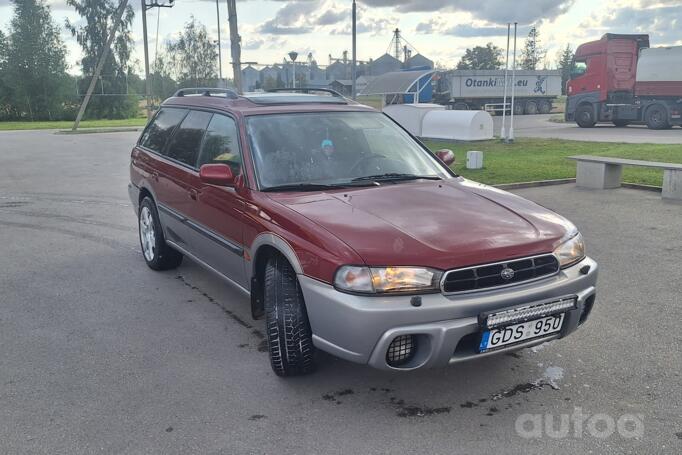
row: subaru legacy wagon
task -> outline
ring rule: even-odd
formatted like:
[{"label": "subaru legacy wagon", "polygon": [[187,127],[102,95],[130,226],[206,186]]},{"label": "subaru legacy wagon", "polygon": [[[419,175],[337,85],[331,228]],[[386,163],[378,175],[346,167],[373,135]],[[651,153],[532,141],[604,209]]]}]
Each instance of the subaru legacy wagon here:
[{"label": "subaru legacy wagon", "polygon": [[598,265],[586,255],[583,237],[572,223],[556,213],[516,195],[465,179],[450,170],[455,155],[447,149],[433,153],[388,116],[329,91],[303,89],[238,95],[227,89],[184,89],[165,101],[143,132],[131,155],[129,193],[139,220],[139,236],[143,258],[152,270],[166,270],[178,267],[185,256],[225,279],[249,298],[252,318],[264,320],[271,366],[281,377],[314,371],[316,348],[352,362],[395,371],[442,366],[536,345],[572,334],[587,318],[595,301]]}]

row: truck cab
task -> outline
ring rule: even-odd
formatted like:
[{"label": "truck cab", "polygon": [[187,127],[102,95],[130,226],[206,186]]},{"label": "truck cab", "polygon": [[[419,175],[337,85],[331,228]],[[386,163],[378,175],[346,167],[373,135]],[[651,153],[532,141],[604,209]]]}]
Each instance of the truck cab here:
[{"label": "truck cab", "polygon": [[650,46],[648,35],[633,35],[605,34],[602,39],[582,44],[577,48],[572,65],[566,92],[568,96],[565,114],[566,121],[575,121],[582,127],[593,126],[597,121],[612,122],[621,124],[637,119],[637,111],[633,108],[636,80],[637,61],[640,49]]}]

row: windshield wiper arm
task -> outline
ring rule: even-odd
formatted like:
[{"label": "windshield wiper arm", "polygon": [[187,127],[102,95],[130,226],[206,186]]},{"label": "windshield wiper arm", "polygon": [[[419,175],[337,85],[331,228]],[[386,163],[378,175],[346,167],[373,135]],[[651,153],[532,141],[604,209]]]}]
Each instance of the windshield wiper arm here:
[{"label": "windshield wiper arm", "polygon": [[287,191],[311,191],[331,189],[338,189],[346,187],[371,186],[377,185],[376,183],[359,181],[355,182],[351,181],[351,182],[338,183],[334,184],[310,183],[299,183],[278,185],[264,188],[260,191],[266,192]]},{"label": "windshield wiper arm", "polygon": [[382,174],[372,175],[355,178],[350,181],[355,182],[370,180],[373,181],[389,181],[412,180],[424,179],[427,180],[442,180],[442,178],[436,175],[421,175],[401,173],[386,173]]},{"label": "windshield wiper arm", "polygon": [[285,184],[268,187],[260,190],[264,192],[287,191],[311,191],[329,189],[338,189],[339,185],[326,184],[306,183],[297,183],[295,184]]}]

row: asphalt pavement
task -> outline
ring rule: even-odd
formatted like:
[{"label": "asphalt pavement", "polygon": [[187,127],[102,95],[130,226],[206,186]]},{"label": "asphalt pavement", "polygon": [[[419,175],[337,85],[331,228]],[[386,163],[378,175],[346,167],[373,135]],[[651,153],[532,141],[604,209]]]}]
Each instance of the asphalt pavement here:
[{"label": "asphalt pavement", "polygon": [[446,368],[403,374],[382,372],[320,354],[317,374],[284,380],[273,375],[263,348],[263,322],[250,320],[248,300],[213,275],[188,260],[177,270],[159,273],[145,267],[137,240],[136,220],[127,197],[129,151],[138,133],[60,135],[44,132],[0,132],[0,453],[123,453],[320,454],[588,453],[677,454],[682,453],[682,331],[681,204],[664,202],[657,193],[627,189],[588,191],[569,185],[518,190],[518,194],[550,207],[574,221],[584,233],[590,253],[601,265],[597,302],[590,320],[571,337],[530,349]]},{"label": "asphalt pavement", "polygon": [[[524,137],[541,138],[549,138],[584,141],[630,143],[682,144],[682,128],[676,127],[666,130],[651,130],[643,125],[630,125],[626,127],[616,127],[611,124],[599,124],[592,128],[587,129],[578,127],[574,122],[568,123],[551,122],[550,118],[560,116],[564,114],[550,114],[546,115],[526,115],[514,116],[514,136],[518,138]],[[502,116],[494,116],[494,134],[499,137],[502,124]],[[506,122],[506,129],[510,127],[511,119],[507,115]]]}]

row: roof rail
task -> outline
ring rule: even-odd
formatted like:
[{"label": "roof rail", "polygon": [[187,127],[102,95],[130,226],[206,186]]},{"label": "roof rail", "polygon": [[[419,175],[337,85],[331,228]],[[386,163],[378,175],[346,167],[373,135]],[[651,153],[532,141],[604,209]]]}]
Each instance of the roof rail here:
[{"label": "roof rail", "polygon": [[328,93],[335,97],[342,98],[346,97],[335,90],[327,88],[303,87],[298,87],[296,88],[275,88],[266,90],[266,92],[299,92],[303,93],[308,94],[312,92],[319,92]]},{"label": "roof rail", "polygon": [[237,99],[239,96],[236,91],[231,89],[215,88],[184,88],[176,91],[173,96],[178,97],[182,97],[188,94],[195,94],[199,93],[203,96],[212,96],[212,93],[219,94],[225,94],[225,97],[231,99]]}]

